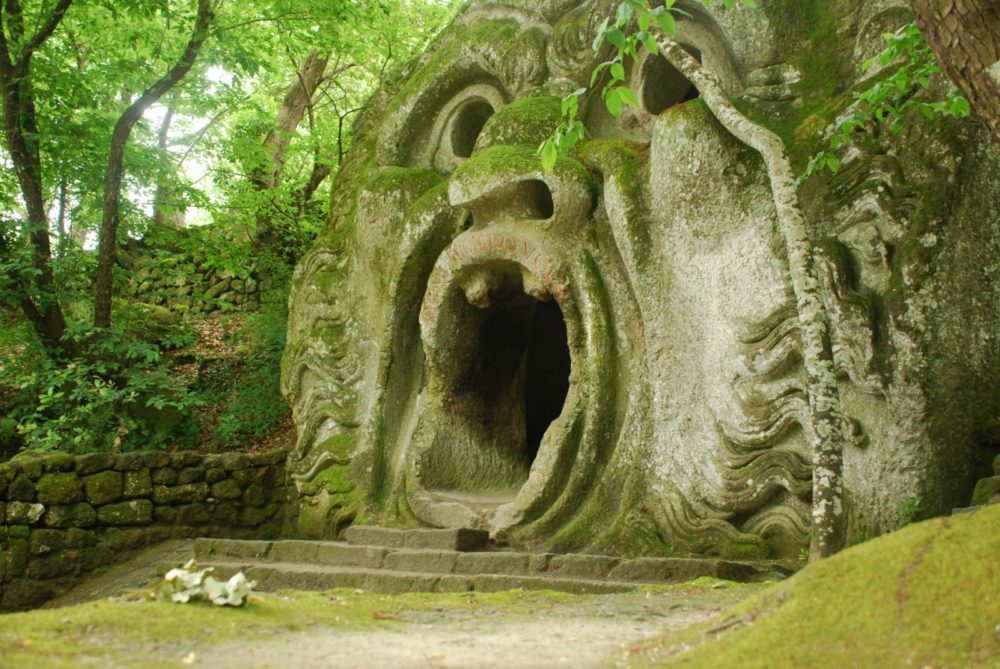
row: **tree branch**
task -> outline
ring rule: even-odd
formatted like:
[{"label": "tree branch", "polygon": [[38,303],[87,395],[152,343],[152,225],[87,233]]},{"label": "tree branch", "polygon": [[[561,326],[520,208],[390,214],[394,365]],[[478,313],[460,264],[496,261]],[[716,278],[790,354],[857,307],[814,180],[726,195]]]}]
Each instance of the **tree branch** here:
[{"label": "tree branch", "polygon": [[112,135],[110,156],[106,174],[102,223],[99,240],[98,257],[98,267],[95,282],[95,307],[94,326],[104,328],[110,327],[113,270],[117,248],[117,234],[119,219],[120,195],[123,170],[124,153],[132,128],[146,110],[184,77],[194,64],[198,54],[208,35],[208,29],[213,16],[211,0],[199,0],[197,17],[193,31],[183,54],[170,70],[150,87],[122,113],[115,125]]}]

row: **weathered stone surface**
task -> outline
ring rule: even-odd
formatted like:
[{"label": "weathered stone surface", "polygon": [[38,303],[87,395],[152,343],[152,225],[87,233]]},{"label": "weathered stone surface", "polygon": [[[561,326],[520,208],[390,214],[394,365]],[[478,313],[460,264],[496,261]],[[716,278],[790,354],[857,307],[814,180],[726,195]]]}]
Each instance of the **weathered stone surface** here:
[{"label": "weathered stone surface", "polygon": [[386,555],[383,564],[384,568],[392,570],[410,572],[451,573],[454,569],[459,553],[452,551],[422,550],[396,550]]},{"label": "weathered stone surface", "polygon": [[574,554],[566,555],[553,555],[549,561],[547,573],[556,576],[567,576],[583,578],[603,578],[608,576],[621,560],[610,556]]},{"label": "weathered stone surface", "polygon": [[204,504],[197,503],[195,504],[190,504],[177,507],[178,514],[175,522],[181,525],[200,525],[208,523],[211,519],[211,515]]},{"label": "weathered stone surface", "polygon": [[148,524],[152,521],[153,505],[148,499],[136,499],[102,507],[98,511],[98,519],[101,524],[113,526],[124,526]]},{"label": "weathered stone surface", "polygon": [[197,483],[205,480],[206,469],[201,466],[189,466],[182,469],[178,472],[177,482],[180,484]]},{"label": "weathered stone surface", "polygon": [[35,502],[37,495],[35,483],[29,476],[22,473],[15,476],[8,485],[7,490],[7,499],[10,501]]},{"label": "weathered stone surface", "polygon": [[243,493],[240,487],[234,480],[227,478],[212,485],[210,490],[212,497],[224,500],[231,500],[241,498]]},{"label": "weathered stone surface", "polygon": [[6,506],[6,522],[10,525],[31,525],[37,522],[42,516],[47,508],[42,503],[16,502],[8,502]]},{"label": "weathered stone surface", "polygon": [[151,477],[153,484],[164,486],[171,486],[178,483],[178,472],[174,469],[170,467],[161,467],[151,471]]},{"label": "weathered stone surface", "polygon": [[75,470],[80,477],[85,476],[110,469],[115,465],[115,455],[111,453],[93,453],[82,455],[76,458],[76,463]]},{"label": "weathered stone surface", "polygon": [[982,479],[977,483],[973,493],[971,503],[974,505],[980,505],[989,503],[994,496],[1000,494],[1000,476],[995,476]]},{"label": "weathered stone surface", "polygon": [[473,552],[459,554],[455,563],[454,572],[464,574],[516,574],[520,575],[529,573],[529,558],[527,554],[511,552]]},{"label": "weathered stone surface", "polygon": [[106,471],[82,478],[87,501],[96,506],[103,505],[121,498],[123,491],[123,478],[121,473],[116,471]]},{"label": "weathered stone surface", "polygon": [[262,559],[267,557],[272,544],[270,541],[197,538],[194,545],[196,559],[205,562],[212,560],[226,560],[246,558]]},{"label": "weathered stone surface", "polygon": [[54,472],[44,474],[39,478],[37,486],[38,501],[44,504],[62,504],[80,501],[83,497],[80,478],[74,473],[68,472]]},{"label": "weathered stone surface", "polygon": [[174,468],[179,469],[196,466],[200,464],[202,459],[201,455],[192,451],[183,451],[171,454],[171,464]]},{"label": "weathered stone surface", "polygon": [[62,550],[66,543],[66,533],[59,530],[39,529],[32,532],[29,537],[29,553],[33,556],[37,556]]},{"label": "weathered stone surface", "polygon": [[263,506],[267,501],[267,496],[266,489],[262,486],[258,484],[250,484],[243,493],[242,498],[244,504],[252,506]]},{"label": "weathered stone surface", "polygon": [[[713,96],[703,96],[663,55],[640,54],[625,76],[639,103],[613,118],[596,101],[585,101],[580,115],[589,132],[573,154],[543,171],[534,150],[560,118],[560,99],[572,82],[587,82],[596,62],[588,49],[600,21],[581,20],[579,3],[550,4],[531,17],[475,0],[404,80],[382,89],[355,127],[355,138],[333,194],[329,223],[297,270],[290,298],[290,326],[282,380],[302,437],[287,462],[301,497],[299,528],[330,539],[346,518],[375,517],[388,524],[487,528],[511,546],[594,547],[630,557],[677,554],[795,558],[809,543],[814,465],[812,435],[826,434],[809,401],[849,413],[828,424],[859,428],[830,447],[842,457],[850,503],[843,530],[852,539],[897,527],[901,501],[920,498],[922,513],[941,513],[965,503],[980,431],[1000,410],[1000,269],[1000,151],[971,123],[917,121],[906,133],[872,133],[844,156],[844,169],[785,190],[756,150],[727,130]],[[796,169],[821,148],[835,125],[839,96],[861,83],[860,64],[881,48],[880,35],[906,19],[896,6],[850,0],[823,15],[829,24],[820,35],[794,2],[755,12],[729,12],[715,5],[679,20],[676,41],[699,58],[740,112],[783,137]],[[777,218],[798,192],[804,221]]]},{"label": "weathered stone surface", "polygon": [[126,498],[149,497],[152,495],[152,480],[149,468],[144,467],[137,470],[124,472],[123,495]]},{"label": "weathered stone surface", "polygon": [[205,478],[206,482],[210,484],[218,482],[222,480],[226,477],[226,473],[224,469],[220,467],[211,467],[206,470]]},{"label": "weathered stone surface", "polygon": [[171,504],[190,503],[202,501],[208,496],[208,488],[206,483],[197,483],[195,484],[188,484],[169,487],[161,485],[154,485],[152,499],[157,504]]},{"label": "weathered stone surface", "polygon": [[72,527],[83,528],[92,526],[97,521],[97,515],[93,507],[86,503],[74,503],[76,504],[57,505],[49,506],[43,517],[43,522],[47,527],[66,528]]}]

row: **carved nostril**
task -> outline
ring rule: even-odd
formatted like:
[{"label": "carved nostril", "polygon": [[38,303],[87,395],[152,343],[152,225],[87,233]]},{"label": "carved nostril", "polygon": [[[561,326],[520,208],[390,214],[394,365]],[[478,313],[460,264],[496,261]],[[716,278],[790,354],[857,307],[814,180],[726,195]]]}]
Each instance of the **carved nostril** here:
[{"label": "carved nostril", "polygon": [[488,119],[495,113],[492,105],[484,99],[473,99],[463,105],[456,115],[451,128],[450,139],[453,155],[457,157],[467,158],[471,156],[477,140]]}]

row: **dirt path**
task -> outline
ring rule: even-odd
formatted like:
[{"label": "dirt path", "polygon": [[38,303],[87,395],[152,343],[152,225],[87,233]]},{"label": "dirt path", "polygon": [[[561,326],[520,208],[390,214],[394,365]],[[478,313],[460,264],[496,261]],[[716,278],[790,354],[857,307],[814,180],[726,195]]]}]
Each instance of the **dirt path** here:
[{"label": "dirt path", "polygon": [[681,629],[701,621],[756,591],[760,586],[734,588],[677,590],[669,592],[636,593],[574,597],[571,601],[500,610],[400,611],[398,622],[387,628],[359,631],[324,629],[213,645],[191,644],[192,665],[225,669],[315,669],[333,667],[340,669],[375,669],[385,667],[404,669],[462,668],[466,669],[584,667],[628,667],[628,648],[645,639]]},{"label": "dirt path", "polygon": [[706,582],[618,594],[585,596],[530,592],[391,595],[345,590],[322,593],[259,593],[248,608],[235,610],[202,605],[161,604],[147,600],[157,562],[182,562],[190,552],[190,542],[171,542],[136,553],[131,561],[113,567],[34,613],[7,615],[0,624],[0,665],[5,669],[27,669],[101,666],[118,669],[159,667],[229,669],[383,669],[443,669],[628,667],[629,649],[650,638],[686,628],[759,591],[763,586]]}]

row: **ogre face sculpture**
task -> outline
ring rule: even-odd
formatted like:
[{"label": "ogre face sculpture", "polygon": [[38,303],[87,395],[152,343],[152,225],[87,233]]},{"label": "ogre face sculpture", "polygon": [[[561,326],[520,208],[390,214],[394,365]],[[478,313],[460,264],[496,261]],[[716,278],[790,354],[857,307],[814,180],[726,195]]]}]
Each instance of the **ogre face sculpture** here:
[{"label": "ogre face sculpture", "polygon": [[[733,556],[795,556],[808,542],[813,477],[800,334],[770,183],[760,157],[725,131],[688,81],[661,56],[645,54],[629,66],[628,80],[642,104],[615,119],[594,95],[582,112],[590,135],[576,153],[544,172],[534,151],[559,122],[561,96],[587,82],[596,61],[589,46],[613,2],[473,3],[400,81],[380,92],[355,130],[354,146],[335,187],[330,225],[296,271],[282,381],[300,431],[290,463],[301,496],[298,527],[307,536],[333,536],[351,522],[484,528],[515,546],[565,549],[586,547],[626,554],[706,553]],[[928,184],[954,191],[969,129],[950,127],[936,146],[921,145],[918,159],[879,157],[880,139],[868,142],[835,180],[815,180],[802,191],[845,409],[857,429],[844,454],[848,528],[854,538],[892,528],[906,499],[920,499],[929,513],[960,503],[974,476],[976,430],[997,412],[997,350],[992,334],[944,340],[933,332],[951,323],[983,333],[997,332],[997,286],[970,269],[939,280],[916,276],[916,268],[957,256],[996,279],[996,219],[977,230],[971,223],[998,200],[996,179],[977,200],[954,196],[967,211],[950,217],[954,234],[939,233],[942,202],[928,202]],[[795,157],[812,151],[862,61],[877,49],[878,35],[905,20],[905,11],[890,3],[847,3],[842,16],[798,0],[736,11],[712,10],[688,2],[676,38],[750,115],[785,131]],[[996,150],[976,156],[982,171],[997,170]],[[987,310],[957,297],[975,285]],[[970,401],[934,403],[957,386]],[[972,353],[977,362],[934,371]],[[822,21],[826,41],[808,40]],[[917,248],[903,248],[919,228]],[[841,70],[823,60],[840,57]]]}]

